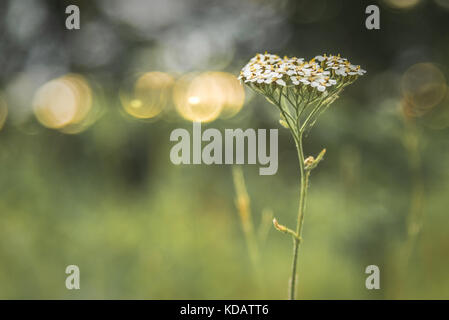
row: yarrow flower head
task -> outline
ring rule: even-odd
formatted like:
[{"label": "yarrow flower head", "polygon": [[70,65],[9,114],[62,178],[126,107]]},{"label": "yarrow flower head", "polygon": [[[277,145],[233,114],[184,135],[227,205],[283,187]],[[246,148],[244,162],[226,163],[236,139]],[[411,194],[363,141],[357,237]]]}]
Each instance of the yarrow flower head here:
[{"label": "yarrow flower head", "polygon": [[[278,106],[281,112],[281,123],[288,127],[294,126],[296,130],[300,130],[299,124],[302,120],[306,126],[313,124],[319,114],[336,99],[343,88],[352,83],[359,77],[367,73],[359,65],[354,65],[339,55],[319,55],[310,60],[306,60],[302,58],[288,57],[281,58],[277,55],[265,52],[264,54],[257,54],[243,67],[238,78],[242,82],[257,92],[263,94],[269,101]],[[307,114],[314,110],[313,116],[309,119],[310,123],[306,124]]]},{"label": "yarrow flower head", "polygon": [[249,61],[243,68],[240,73],[239,79],[244,83],[255,84],[260,86],[274,84],[281,86],[309,86],[321,92],[326,91],[326,88],[336,85],[338,81],[343,82],[342,78],[349,77],[357,77],[367,72],[358,66],[352,64],[345,58],[341,58],[340,55],[336,56],[326,54],[317,56],[309,61],[299,58],[294,57],[290,58],[286,57],[282,59],[278,56],[273,54],[266,53],[264,54],[258,54]]},{"label": "yarrow flower head", "polygon": [[302,58],[299,59],[295,57],[291,58],[285,57],[282,60],[279,56],[266,53],[264,54],[258,54],[250,60],[250,61],[242,70],[239,79],[246,83],[254,83],[260,85],[269,85],[273,83],[280,86],[297,85],[304,85],[313,87],[322,92],[329,86],[336,84],[329,78],[330,72],[323,70],[318,62],[312,61],[305,62]]}]

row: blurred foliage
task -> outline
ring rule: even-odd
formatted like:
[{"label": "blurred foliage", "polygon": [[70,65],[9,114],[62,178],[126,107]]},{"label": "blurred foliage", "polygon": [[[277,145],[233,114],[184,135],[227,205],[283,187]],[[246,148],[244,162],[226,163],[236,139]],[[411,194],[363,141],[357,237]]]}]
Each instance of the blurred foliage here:
[{"label": "blurred foliage", "polygon": [[[143,102],[164,103],[164,111],[150,112],[152,119],[136,119],[123,103],[123,94],[141,73],[158,71],[164,74],[164,86],[190,72],[219,71],[237,75],[241,66],[258,51],[307,57],[320,53],[340,53],[368,71],[368,75],[348,89],[319,122],[306,139],[305,153],[316,154],[326,146],[327,156],[311,179],[304,232],[299,262],[299,298],[344,299],[449,298],[449,235],[447,231],[449,200],[449,96],[446,83],[449,73],[448,1],[381,1],[381,30],[365,30],[365,7],[372,2],[332,0],[288,1],[208,1],[188,0],[76,1],[81,10],[81,30],[71,31],[64,29],[66,1],[10,1],[0,3],[0,190],[0,298],[140,298],[244,298],[285,299],[292,248],[288,238],[270,230],[264,243],[258,243],[260,275],[255,277],[235,201],[236,196],[230,166],[175,166],[169,161],[170,131],[181,126],[191,130],[191,122],[181,119],[170,93],[155,97],[138,91]],[[299,185],[296,152],[288,132],[278,125],[278,114],[267,102],[246,92],[244,108],[234,116],[215,120],[204,126],[219,128],[279,128],[279,170],[275,176],[259,176],[257,166],[242,166],[255,226],[261,225],[262,212],[268,208],[286,225],[294,225]],[[58,116],[71,118],[70,127],[32,114],[37,90],[53,79],[71,87],[59,100],[40,98],[38,104],[55,111],[75,91],[89,106],[89,120],[78,121],[71,108]],[[66,265],[77,264],[81,271],[81,290],[71,292],[64,287]],[[365,290],[365,268],[372,263],[381,269],[381,290]],[[77,74],[78,84],[64,82],[66,74]],[[136,108],[142,104],[126,100]],[[54,92],[48,86],[40,92]]]}]

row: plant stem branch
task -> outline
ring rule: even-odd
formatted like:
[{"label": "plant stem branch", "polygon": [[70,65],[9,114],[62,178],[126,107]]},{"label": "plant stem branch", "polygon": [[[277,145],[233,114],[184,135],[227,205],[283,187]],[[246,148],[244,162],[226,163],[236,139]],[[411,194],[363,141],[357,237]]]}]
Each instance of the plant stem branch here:
[{"label": "plant stem branch", "polygon": [[300,193],[296,232],[298,236],[297,238],[293,238],[293,250],[292,273],[290,282],[289,287],[289,298],[294,301],[295,298],[295,293],[296,281],[297,269],[298,255],[303,224],[304,219],[305,207],[309,175],[310,171],[305,169],[304,159],[304,155],[302,143],[302,132],[300,132],[296,140],[297,142],[296,144],[300,169],[301,178]]}]

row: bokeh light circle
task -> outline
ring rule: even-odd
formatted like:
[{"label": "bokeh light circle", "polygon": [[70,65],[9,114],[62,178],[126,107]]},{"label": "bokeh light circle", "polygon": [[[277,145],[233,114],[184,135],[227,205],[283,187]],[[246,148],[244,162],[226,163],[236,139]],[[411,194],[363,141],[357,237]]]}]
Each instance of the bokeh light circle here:
[{"label": "bokeh light circle", "polygon": [[438,67],[431,63],[419,63],[410,67],[403,75],[401,81],[401,88],[403,101],[402,105],[406,114],[410,116],[420,116],[426,113],[442,101],[446,93],[447,87],[445,77]]},{"label": "bokeh light circle", "polygon": [[173,97],[176,109],[183,118],[190,121],[205,122],[210,122],[216,119],[220,116],[226,118],[232,117],[240,111],[244,103],[245,95],[243,87],[237,79],[233,75],[223,72],[207,72],[199,74],[188,74],[182,77],[176,82],[173,93]]},{"label": "bokeh light circle", "polygon": [[137,78],[132,87],[131,92],[122,91],[120,95],[121,102],[124,109],[129,115],[139,119],[148,119],[153,118],[159,115],[167,105],[171,95],[171,92],[174,81],[173,77],[167,73],[159,72],[147,72]]},{"label": "bokeh light circle", "polygon": [[49,81],[39,88],[35,94],[33,100],[33,109],[36,117],[40,123],[46,127],[54,129],[60,129],[72,124],[79,124],[85,119],[92,106],[92,93],[89,85],[86,80],[82,76],[74,74],[69,74],[62,77]]},{"label": "bokeh light circle", "polygon": [[177,111],[184,119],[199,122],[209,122],[215,120],[219,115],[223,107],[224,96],[222,91],[218,84],[214,80],[210,73],[197,74],[187,74],[183,76],[176,82],[173,93],[173,98]]},{"label": "bokeh light circle", "polygon": [[220,87],[224,94],[224,102],[220,117],[225,119],[230,118],[234,116],[242,109],[245,99],[245,94],[244,87],[236,77],[235,75],[229,73],[223,72],[213,72],[212,75],[214,79]]}]

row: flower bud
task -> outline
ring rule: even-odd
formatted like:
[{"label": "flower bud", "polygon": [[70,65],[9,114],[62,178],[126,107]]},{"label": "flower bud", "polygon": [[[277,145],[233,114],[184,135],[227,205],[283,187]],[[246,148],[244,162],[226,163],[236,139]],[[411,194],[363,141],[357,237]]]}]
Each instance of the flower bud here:
[{"label": "flower bud", "polygon": [[283,232],[287,232],[287,228],[284,226],[279,224],[276,218],[273,219],[273,224],[275,228],[279,231]]}]

